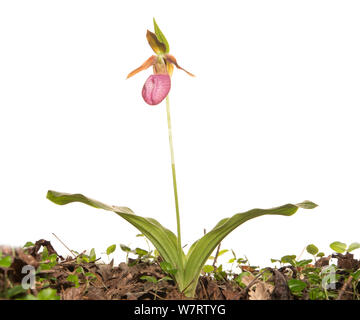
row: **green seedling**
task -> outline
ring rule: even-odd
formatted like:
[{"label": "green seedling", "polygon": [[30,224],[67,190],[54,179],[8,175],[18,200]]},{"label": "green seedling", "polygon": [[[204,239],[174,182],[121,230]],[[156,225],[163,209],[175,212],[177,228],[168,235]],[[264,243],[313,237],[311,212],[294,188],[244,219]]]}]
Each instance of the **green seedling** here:
[{"label": "green seedling", "polygon": [[93,247],[90,251],[89,257],[89,261],[91,262],[95,262],[97,257],[96,254],[95,250]]},{"label": "green seedling", "polygon": [[116,244],[114,244],[110,246],[106,249],[106,255],[107,253],[108,257],[113,253],[115,252],[116,248]]},{"label": "green seedling", "polygon": [[317,258],[321,258],[325,256],[324,252],[319,252],[319,250],[314,244],[310,244],[306,247],[306,251],[313,256],[315,263],[317,259]]},{"label": "green seedling", "polygon": [[155,292],[154,299],[156,300],[158,289],[158,284],[162,281],[172,281],[173,279],[171,277],[167,276],[160,278],[162,279],[157,279],[157,278],[153,276],[144,275],[140,277],[140,279],[151,283],[155,284]]},{"label": "green seedling", "polygon": [[74,284],[76,288],[78,288],[80,284],[79,283],[79,278],[77,274],[71,274],[67,276],[66,280],[73,283]]},{"label": "green seedling", "polygon": [[82,275],[82,276],[85,280],[86,286],[85,292],[89,286],[91,281],[97,279],[96,275],[90,272],[85,272],[84,268],[81,266],[79,266],[75,271],[74,277],[73,277],[69,279],[70,275],[67,280],[75,283],[75,287],[79,287],[80,283],[80,281],[79,276]]},{"label": "green seedling", "polygon": [[208,273],[209,274],[213,272],[215,268],[214,267],[213,265],[204,265],[203,270],[204,273]]},{"label": "green seedling", "polygon": [[27,248],[31,247],[35,245],[33,242],[27,241],[29,242],[26,242],[24,246],[23,247],[23,248]]},{"label": "green seedling", "polygon": [[351,252],[355,250],[360,248],[360,243],[356,242],[352,243],[348,246],[344,243],[337,241],[334,242],[330,244],[330,248],[334,250],[334,251],[338,253]]},{"label": "green seedling", "polygon": [[[149,251],[146,250],[141,248],[136,248],[133,250],[129,247],[123,244],[120,244],[120,249],[125,252],[126,252],[126,262],[130,265],[134,265],[141,262],[152,262],[152,260],[156,257],[155,252],[153,256],[153,250],[152,252],[149,245]],[[129,263],[129,254],[132,254],[136,256],[136,259],[131,261],[131,263]]]},{"label": "green seedling", "polygon": [[128,259],[129,253],[131,253],[132,250],[127,246],[122,244],[120,244],[120,247],[122,251],[126,252],[126,263],[128,263]]},{"label": "green seedling", "polygon": [[242,280],[244,276],[249,276],[251,273],[247,271],[241,273],[234,279],[236,283],[238,283],[239,286],[243,288],[246,288],[246,284],[242,282]]},{"label": "green seedling", "polygon": [[306,266],[307,265],[312,262],[312,259],[310,259],[296,260],[296,255],[286,255],[278,259],[271,259],[271,262],[274,263],[278,262],[281,266],[285,266],[283,265],[288,264],[292,266],[297,268]]}]

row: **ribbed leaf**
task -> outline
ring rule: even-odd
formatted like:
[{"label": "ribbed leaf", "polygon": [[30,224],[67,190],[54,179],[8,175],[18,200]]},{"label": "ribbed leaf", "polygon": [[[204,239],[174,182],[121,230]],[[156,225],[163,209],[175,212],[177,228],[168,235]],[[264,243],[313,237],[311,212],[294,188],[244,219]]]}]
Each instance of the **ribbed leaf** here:
[{"label": "ribbed leaf", "polygon": [[254,209],[244,213],[236,214],[230,218],[223,219],[208,233],[192,245],[186,257],[186,262],[184,268],[184,287],[187,289],[183,292],[188,296],[193,296],[201,269],[206,262],[208,258],[219,243],[233,230],[243,223],[251,219],[264,215],[278,215],[291,216],[300,208],[313,208],[317,206],[314,203],[307,201],[296,205],[288,204],[283,206],[270,209]]},{"label": "ribbed leaf", "polygon": [[244,213],[235,214],[233,217],[223,219],[208,233],[192,245],[186,257],[181,248],[181,257],[178,256],[177,243],[177,239],[173,232],[163,227],[159,222],[154,219],[141,217],[134,214],[131,209],[124,207],[110,206],[95,200],[88,198],[81,194],[75,194],[61,193],[53,191],[48,191],[47,198],[57,204],[62,205],[74,202],[81,202],[93,207],[115,212],[134,226],[151,241],[164,260],[174,266],[177,270],[175,278],[180,290],[184,292],[186,296],[193,298],[200,273],[200,272],[210,255],[219,243],[232,231],[240,225],[248,220],[264,215],[280,215],[289,216],[293,214],[300,208],[310,209],[316,207],[317,205],[309,201],[304,202],[296,205],[290,204],[270,209],[254,209]]},{"label": "ribbed leaf", "polygon": [[[89,198],[81,194],[76,194],[62,193],[49,190],[47,194],[47,198],[58,205],[64,205],[73,202],[80,202],[96,208],[98,208],[114,212],[129,222],[148,238],[159,252],[163,259],[173,264],[177,269],[182,270],[183,264],[182,258],[185,256],[178,258],[177,249],[177,239],[174,233],[162,226],[159,222],[154,219],[141,217],[134,214],[132,210],[126,207],[110,206]],[[180,283],[181,279],[179,279]]]}]

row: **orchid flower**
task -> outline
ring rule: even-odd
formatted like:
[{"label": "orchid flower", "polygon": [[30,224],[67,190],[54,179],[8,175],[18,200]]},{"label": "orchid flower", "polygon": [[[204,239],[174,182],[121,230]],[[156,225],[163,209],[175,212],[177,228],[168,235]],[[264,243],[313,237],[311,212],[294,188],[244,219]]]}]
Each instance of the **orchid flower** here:
[{"label": "orchid flower", "polygon": [[159,28],[154,18],[154,25],[155,33],[148,30],[147,31],[146,37],[150,46],[156,54],[150,57],[139,67],[128,74],[127,79],[142,71],[147,69],[152,66],[154,74],[149,76],[144,85],[142,91],[142,95],[146,103],[150,105],[156,105],[163,101],[167,96],[171,87],[171,77],[173,72],[174,66],[186,72],[189,76],[195,76],[179,66],[175,57],[169,54],[169,45],[165,37]]}]

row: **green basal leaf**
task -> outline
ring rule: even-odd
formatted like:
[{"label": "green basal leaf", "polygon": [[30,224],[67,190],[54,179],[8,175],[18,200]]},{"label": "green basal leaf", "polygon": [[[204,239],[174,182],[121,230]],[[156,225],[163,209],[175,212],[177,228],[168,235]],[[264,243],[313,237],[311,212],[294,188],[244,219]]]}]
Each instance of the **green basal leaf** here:
[{"label": "green basal leaf", "polygon": [[[307,209],[317,207],[314,203],[307,201],[296,205],[290,204],[270,209],[255,209],[242,213],[236,214],[230,218],[223,219],[209,232],[191,246],[186,256],[181,248],[177,249],[177,238],[174,233],[164,227],[156,220],[135,215],[129,208],[125,207],[109,206],[98,201],[88,198],[81,194],[74,194],[62,193],[49,190],[47,196],[47,198],[57,204],[64,205],[73,202],[81,202],[94,207],[114,212],[130,223],[149,239],[158,251],[163,260],[171,264],[177,271],[175,275],[175,279],[180,290],[188,297],[193,297],[201,270],[211,254],[221,241],[231,232],[243,223],[251,219],[264,215],[278,215],[291,216],[300,208]],[[221,274],[221,266],[217,269],[217,273]]]},{"label": "green basal leaf", "polygon": [[130,214],[134,212],[130,209],[126,207],[122,207],[110,206],[104,204],[98,201],[88,198],[81,194],[74,194],[62,193],[54,191],[49,190],[47,194],[47,199],[59,205],[63,205],[74,202],[80,202],[96,208],[102,209],[115,212],[116,209],[118,212],[122,212]]},{"label": "green basal leaf", "polygon": [[180,276],[182,273],[185,256],[181,248],[182,257],[178,257],[177,242],[177,238],[173,232],[165,228],[157,221],[151,218],[145,218],[134,214],[132,210],[126,207],[110,206],[93,199],[88,198],[81,194],[76,194],[62,193],[50,190],[47,192],[47,198],[51,201],[59,205],[63,205],[75,202],[80,202],[96,208],[102,209],[116,213],[135,227],[150,240],[164,260],[169,262],[179,270],[175,277],[179,286],[182,287],[182,280]]},{"label": "green basal leaf", "polygon": [[316,255],[317,254],[319,250],[314,244],[311,244],[307,246],[306,249],[308,253],[312,255]]},{"label": "green basal leaf", "polygon": [[330,248],[334,250],[335,252],[340,253],[344,253],[346,250],[347,245],[344,243],[337,241],[334,242],[330,244]]},{"label": "green basal leaf", "polygon": [[210,255],[216,247],[226,236],[243,223],[251,219],[265,215],[277,215],[290,216],[294,214],[299,208],[303,208],[307,209],[316,207],[316,205],[310,201],[306,201],[295,205],[293,204],[288,204],[278,207],[270,209],[254,209],[244,213],[236,214],[230,218],[223,219],[209,232],[191,246],[186,257],[187,259],[184,270],[184,284],[186,289],[184,293],[188,296],[192,296],[194,295],[200,271]]},{"label": "green basal leaf", "polygon": [[351,243],[348,248],[347,251],[350,252],[356,249],[360,248],[360,243],[354,242],[355,243]]},{"label": "green basal leaf", "polygon": [[155,18],[153,18],[154,30],[157,37],[160,42],[164,44],[166,49],[165,52],[165,53],[169,53],[170,50],[168,42],[166,38],[158,26],[156,22]]}]

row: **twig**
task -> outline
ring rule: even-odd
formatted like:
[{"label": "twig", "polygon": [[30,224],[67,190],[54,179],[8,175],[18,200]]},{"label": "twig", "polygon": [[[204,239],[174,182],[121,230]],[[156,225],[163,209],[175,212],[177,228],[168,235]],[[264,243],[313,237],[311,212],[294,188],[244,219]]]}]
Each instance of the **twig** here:
[{"label": "twig", "polygon": [[203,282],[203,279],[199,279],[201,280],[199,281],[201,285],[201,287],[202,287],[204,292],[205,292],[206,295],[208,300],[210,300],[210,299],[207,289],[206,290],[205,286]]},{"label": "twig", "polygon": [[[163,298],[156,293],[155,293],[151,291],[148,292],[154,296],[154,297],[159,299],[160,300],[164,300],[164,298]],[[154,300],[156,300],[155,298]]]},{"label": "twig", "polygon": [[53,236],[66,248],[76,259],[76,255],[72,252],[72,250],[67,247],[65,243],[61,240],[53,233],[52,232]]},{"label": "twig", "polygon": [[353,278],[352,276],[349,276],[348,280],[346,281],[341,289],[339,294],[336,300],[341,300],[342,297],[346,289],[349,285],[351,282]]},{"label": "twig", "polygon": [[299,260],[301,256],[302,256],[306,248],[307,247],[304,247],[300,254],[296,259]]},{"label": "twig", "polygon": [[215,271],[216,268],[215,264],[216,264],[220,248],[221,244],[221,242],[220,242],[217,248],[216,254],[215,255],[213,265]]}]

